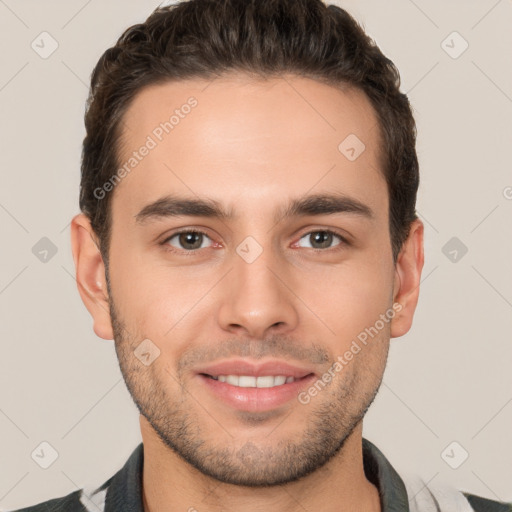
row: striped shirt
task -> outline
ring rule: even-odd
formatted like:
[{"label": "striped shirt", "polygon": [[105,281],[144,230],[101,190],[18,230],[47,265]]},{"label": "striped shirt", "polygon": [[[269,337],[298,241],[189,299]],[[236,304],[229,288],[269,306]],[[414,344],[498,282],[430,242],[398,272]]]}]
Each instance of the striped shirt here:
[{"label": "striped shirt", "polygon": [[[512,503],[506,503],[490,500],[448,487],[428,487],[418,478],[402,479],[379,449],[369,441],[363,438],[363,461],[366,478],[378,488],[382,512],[512,512]],[[143,443],[140,443],[120,470],[100,486],[85,487],[66,496],[21,509],[14,512],[144,512],[142,494]],[[194,510],[193,503],[188,510]]]}]

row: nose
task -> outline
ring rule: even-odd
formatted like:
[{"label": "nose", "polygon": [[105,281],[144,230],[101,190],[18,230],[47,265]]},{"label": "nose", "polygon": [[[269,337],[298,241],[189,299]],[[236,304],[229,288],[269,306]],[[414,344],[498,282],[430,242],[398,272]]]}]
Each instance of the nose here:
[{"label": "nose", "polygon": [[276,332],[284,334],[295,329],[299,320],[297,308],[299,301],[293,291],[293,283],[284,263],[279,264],[279,258],[275,257],[270,249],[265,249],[257,259],[251,262],[236,254],[233,258],[233,267],[228,276],[222,295],[221,303],[218,313],[218,322],[223,329],[233,333],[260,339]]}]

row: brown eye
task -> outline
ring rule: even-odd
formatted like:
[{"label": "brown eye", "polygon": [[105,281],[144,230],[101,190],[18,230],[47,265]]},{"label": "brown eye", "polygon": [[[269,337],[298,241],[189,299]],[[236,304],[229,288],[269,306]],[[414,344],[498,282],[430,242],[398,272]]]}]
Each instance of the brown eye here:
[{"label": "brown eye", "polygon": [[185,231],[183,232],[177,233],[167,239],[165,243],[167,243],[173,247],[183,250],[190,251],[197,250],[208,246],[204,245],[205,241],[210,238],[206,234],[198,231]]},{"label": "brown eye", "polygon": [[[310,245],[303,245],[299,240],[299,246],[304,247],[309,247],[315,249],[327,249],[341,244],[344,240],[341,236],[332,231],[328,230],[319,230],[310,232],[303,236],[300,240],[304,240],[309,241]],[[337,238],[339,243],[332,244]]]}]

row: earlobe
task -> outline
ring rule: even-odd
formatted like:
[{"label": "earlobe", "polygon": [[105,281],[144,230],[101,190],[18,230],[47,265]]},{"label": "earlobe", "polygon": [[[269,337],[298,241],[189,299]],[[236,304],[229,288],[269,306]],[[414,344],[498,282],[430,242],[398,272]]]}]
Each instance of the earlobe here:
[{"label": "earlobe", "polygon": [[109,303],[104,264],[97,242],[95,233],[92,229],[89,218],[83,214],[78,214],[71,221],[71,242],[76,274],[77,287],[83,302],[93,319],[94,325],[93,329],[97,336],[109,340],[113,339],[113,332],[111,324]]},{"label": "earlobe", "polygon": [[396,314],[391,323],[391,337],[399,337],[404,335],[410,330],[415,310],[418,302],[421,274],[424,262],[423,233],[424,225],[418,218],[411,225],[409,234],[402,247],[396,263],[393,296],[394,307]]}]

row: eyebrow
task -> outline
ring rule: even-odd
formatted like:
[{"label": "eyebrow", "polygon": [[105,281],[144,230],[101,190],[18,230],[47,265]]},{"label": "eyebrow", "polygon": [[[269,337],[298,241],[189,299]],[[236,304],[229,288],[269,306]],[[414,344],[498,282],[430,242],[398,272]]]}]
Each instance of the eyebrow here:
[{"label": "eyebrow", "polygon": [[[228,210],[224,209],[219,202],[212,199],[189,198],[167,195],[143,207],[135,216],[136,223],[142,224],[163,218],[187,216],[213,218],[223,220],[231,220],[237,217],[232,209]],[[327,194],[316,194],[294,199],[276,213],[274,218],[275,222],[292,217],[330,215],[342,213],[354,214],[369,219],[374,218],[374,213],[369,206],[354,198],[338,193],[331,193]]]}]

